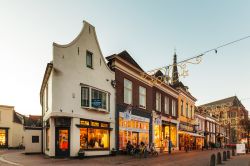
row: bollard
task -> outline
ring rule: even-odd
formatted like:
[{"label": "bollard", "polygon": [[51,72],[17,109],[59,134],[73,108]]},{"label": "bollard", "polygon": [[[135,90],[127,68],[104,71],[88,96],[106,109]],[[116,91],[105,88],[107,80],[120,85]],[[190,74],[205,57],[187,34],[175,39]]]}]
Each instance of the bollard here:
[{"label": "bollard", "polygon": [[227,151],[227,159],[230,159],[230,151]]},{"label": "bollard", "polygon": [[214,153],[213,155],[212,153],[210,160],[210,166],[215,166],[215,158],[216,158]]},{"label": "bollard", "polygon": [[219,151],[217,154],[217,164],[222,164],[221,153]]},{"label": "bollard", "polygon": [[233,147],[232,152],[232,156],[235,156],[235,149]]},{"label": "bollard", "polygon": [[223,151],[223,161],[227,161],[226,151]]}]

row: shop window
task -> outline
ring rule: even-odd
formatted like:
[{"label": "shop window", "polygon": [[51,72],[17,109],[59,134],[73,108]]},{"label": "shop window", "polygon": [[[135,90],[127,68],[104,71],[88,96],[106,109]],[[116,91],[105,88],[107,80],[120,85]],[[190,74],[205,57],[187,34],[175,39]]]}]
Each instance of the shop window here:
[{"label": "shop window", "polygon": [[159,125],[154,125],[154,142],[156,147],[161,147],[161,139],[162,141],[161,136],[161,126]]},{"label": "shop window", "polygon": [[82,87],[81,90],[81,106],[88,107],[89,107],[89,88],[87,87]]},{"label": "shop window", "polygon": [[124,79],[124,103],[128,104],[132,104],[132,82],[126,79]]},{"label": "shop window", "polygon": [[105,149],[109,147],[109,134],[108,130],[100,129],[96,129],[88,128],[88,149]]},{"label": "shop window", "polygon": [[158,92],[156,92],[156,111],[162,112],[161,111],[161,94]]},{"label": "shop window", "polygon": [[87,128],[80,128],[80,145],[81,149],[87,149],[87,142],[88,138],[87,133]]},{"label": "shop window", "polygon": [[32,136],[32,143],[39,143],[39,136]]},{"label": "shop window", "polygon": [[139,102],[141,108],[146,108],[146,88],[145,88],[141,86],[139,86],[139,100],[140,104]]},{"label": "shop window", "polygon": [[0,129],[0,146],[6,146],[6,140],[7,134],[5,129]]},{"label": "shop window", "polygon": [[50,129],[48,128],[46,128],[46,150],[49,150],[50,136]]},{"label": "shop window", "polygon": [[165,96],[164,103],[165,114],[169,114],[169,98]]},{"label": "shop window", "polygon": [[93,54],[91,52],[87,51],[86,54],[86,66],[89,68],[93,69]]}]

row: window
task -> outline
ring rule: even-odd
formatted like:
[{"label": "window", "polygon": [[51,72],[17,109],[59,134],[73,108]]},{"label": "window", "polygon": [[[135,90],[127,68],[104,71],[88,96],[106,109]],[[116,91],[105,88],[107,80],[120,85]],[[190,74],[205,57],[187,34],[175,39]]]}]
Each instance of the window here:
[{"label": "window", "polygon": [[165,99],[164,104],[164,109],[166,114],[169,114],[169,98],[165,96],[165,97],[164,101]]},{"label": "window", "polygon": [[7,144],[7,139],[8,133],[6,129],[0,129],[0,146],[6,146]]},{"label": "window", "polygon": [[183,100],[181,100],[181,115],[183,116],[184,115],[183,104]]},{"label": "window", "polygon": [[32,143],[39,143],[39,136],[32,136]]},{"label": "window", "polygon": [[[110,123],[92,121],[86,120],[80,120],[80,124],[85,123],[88,121],[88,124],[91,124],[91,126],[87,127],[80,128],[80,145],[81,149],[97,150],[100,149],[100,150],[109,148],[109,130],[105,128],[108,128]],[[91,127],[92,126],[94,127]]]},{"label": "window", "polygon": [[193,120],[193,106],[191,106],[190,111],[190,116]]},{"label": "window", "polygon": [[187,102],[186,105],[186,117],[189,117],[188,110],[188,106],[189,106]]},{"label": "window", "polygon": [[141,108],[146,108],[146,88],[139,86],[139,102],[141,103],[139,103]]},{"label": "window", "polygon": [[235,118],[236,116],[236,112],[231,112],[231,118]]},{"label": "window", "polygon": [[128,104],[132,104],[132,82],[126,79],[124,79],[124,103]]},{"label": "window", "polygon": [[[107,105],[110,105],[107,103],[107,99],[108,101],[109,102],[109,99],[106,98],[108,96],[107,92],[102,91],[89,87],[81,87],[81,106],[84,107],[100,108],[106,110],[107,110]],[[91,92],[91,97],[90,96],[90,90]],[[91,99],[90,101],[90,97]]]},{"label": "window", "polygon": [[231,123],[232,125],[236,125],[236,120],[235,119],[231,119]]},{"label": "window", "polygon": [[49,131],[50,133],[50,129],[48,128],[46,128],[46,150],[49,150],[50,136]]},{"label": "window", "polygon": [[86,54],[86,66],[90,68],[93,68],[93,58],[92,60],[93,56],[92,57],[93,54],[91,52],[87,51]]},{"label": "window", "polygon": [[172,116],[176,116],[176,101],[174,100],[172,100]]},{"label": "window", "polygon": [[158,92],[156,92],[156,111],[162,112],[161,111],[161,94]]},{"label": "window", "polygon": [[45,110],[47,113],[48,109],[48,83],[45,88]]},{"label": "window", "polygon": [[89,88],[87,87],[82,87],[81,90],[81,100],[82,98],[81,102],[81,106],[89,107]]},{"label": "window", "polygon": [[106,108],[106,95],[107,97],[106,93],[95,89],[92,89],[91,92],[91,99],[92,107],[97,108],[107,109]]}]

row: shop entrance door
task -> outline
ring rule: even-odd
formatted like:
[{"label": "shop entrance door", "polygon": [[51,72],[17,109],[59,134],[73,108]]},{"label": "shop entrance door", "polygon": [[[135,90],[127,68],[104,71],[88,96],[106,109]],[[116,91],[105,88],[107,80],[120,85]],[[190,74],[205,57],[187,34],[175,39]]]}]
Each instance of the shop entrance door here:
[{"label": "shop entrance door", "polygon": [[56,146],[55,144],[56,148],[55,146],[56,157],[68,157],[70,153],[70,141],[69,132],[69,128],[63,127],[64,128],[60,127],[57,127],[56,130],[55,140]]},{"label": "shop entrance door", "polygon": [[139,140],[139,133],[137,132],[132,132],[132,145],[136,146],[137,145],[140,143],[138,142]]}]

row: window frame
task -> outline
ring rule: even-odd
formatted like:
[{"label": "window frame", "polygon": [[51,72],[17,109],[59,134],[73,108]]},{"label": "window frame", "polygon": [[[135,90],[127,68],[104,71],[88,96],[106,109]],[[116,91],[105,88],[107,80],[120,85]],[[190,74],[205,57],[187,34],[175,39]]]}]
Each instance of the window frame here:
[{"label": "window frame", "polygon": [[[126,104],[131,104],[132,106],[133,102],[133,85],[132,81],[128,80],[130,79],[124,78],[123,85],[124,86],[123,91],[124,93],[123,98],[123,102]],[[130,83],[131,83],[131,90],[130,88],[125,86],[125,82]],[[131,93],[131,98],[129,99],[128,95],[126,99],[126,95],[125,97],[126,93],[127,91],[127,94]]]},{"label": "window frame", "polygon": [[172,110],[171,115],[175,117],[177,116],[177,111],[176,108],[177,110],[176,104],[177,104],[176,100],[172,100]]},{"label": "window frame", "polygon": [[[161,112],[161,93],[160,92],[156,92],[156,98],[155,99],[156,103],[155,110],[159,112]],[[159,96],[158,97],[158,95],[159,95]],[[158,109],[158,107],[159,107],[159,108]]]},{"label": "window frame", "polygon": [[[93,53],[87,50],[86,53],[86,67],[93,69]],[[88,64],[88,59],[89,55],[91,59],[91,64]]]},{"label": "window frame", "polygon": [[169,105],[170,105],[169,98],[170,97],[166,96],[164,98],[164,110],[165,114],[169,115],[170,114],[170,110]]},{"label": "window frame", "polygon": [[[107,112],[110,112],[110,93],[106,91],[90,86],[86,85],[81,85],[81,93],[80,104],[82,108],[87,108],[92,109],[99,110]],[[92,90],[95,90],[99,92],[100,93],[104,93],[106,97],[105,96],[105,108],[103,107],[104,103],[103,105],[102,103],[102,107],[99,108],[95,107],[92,106]],[[84,88],[88,88],[88,99],[89,103],[88,101],[89,105],[88,106],[84,106],[83,103],[83,93],[82,95],[83,90],[82,89]],[[103,98],[101,100],[103,103]]]},{"label": "window frame", "polygon": [[[108,122],[92,120],[86,119],[82,119],[81,117],[80,121],[80,125],[79,129],[86,129],[87,133],[87,138],[86,143],[87,141],[87,147],[85,148],[83,148],[83,150],[90,151],[99,151],[106,150],[110,149],[110,123]],[[89,148],[88,141],[89,143],[89,131],[90,129],[94,129],[94,130],[98,129],[99,130],[103,130],[107,131],[108,135],[107,142],[108,140],[108,147],[106,148]],[[89,125],[85,125],[81,124],[81,121],[88,122],[89,122]],[[100,124],[98,126],[92,125],[92,123],[96,123]],[[102,123],[103,124],[107,125],[107,127],[102,127]],[[80,142],[81,144],[81,139],[80,138]],[[78,137],[81,137],[81,133],[80,136]],[[80,149],[81,147],[81,146],[80,144]]]},{"label": "window frame", "polygon": [[[143,109],[146,109],[147,100],[146,102],[147,96],[147,89],[145,87],[141,86],[139,86],[139,107]],[[141,105],[141,97],[144,97],[144,102],[146,103],[142,103],[145,105]],[[141,91],[141,89],[145,90],[145,94],[144,95]]]}]

